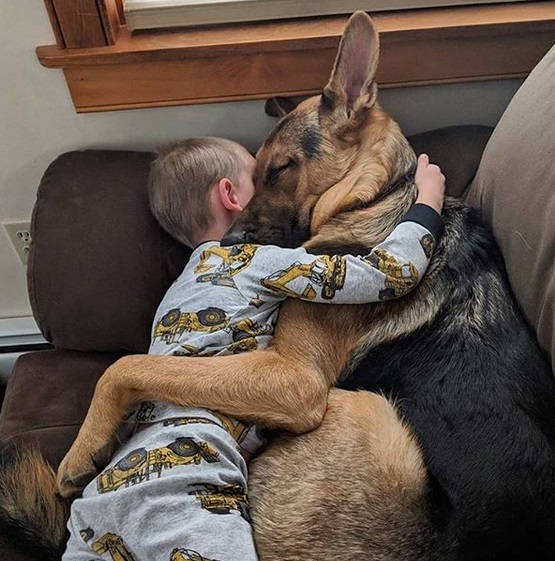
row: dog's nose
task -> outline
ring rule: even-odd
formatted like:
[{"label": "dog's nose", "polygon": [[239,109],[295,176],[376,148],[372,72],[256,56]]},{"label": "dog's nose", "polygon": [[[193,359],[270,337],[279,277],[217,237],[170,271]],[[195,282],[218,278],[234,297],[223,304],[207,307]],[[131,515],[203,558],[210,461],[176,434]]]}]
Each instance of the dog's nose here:
[{"label": "dog's nose", "polygon": [[239,228],[234,228],[232,227],[224,236],[221,241],[221,246],[227,246],[245,243],[247,235],[245,231]]}]

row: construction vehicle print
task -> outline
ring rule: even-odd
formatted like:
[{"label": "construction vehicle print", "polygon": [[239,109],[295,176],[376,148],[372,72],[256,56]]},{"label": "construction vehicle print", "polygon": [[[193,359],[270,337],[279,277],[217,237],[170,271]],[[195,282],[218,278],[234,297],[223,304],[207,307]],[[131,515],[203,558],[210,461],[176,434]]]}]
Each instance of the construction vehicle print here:
[{"label": "construction vehicle print", "polygon": [[193,312],[182,312],[177,308],[169,310],[155,325],[153,335],[153,339],[159,339],[167,344],[171,344],[178,340],[184,332],[214,332],[223,329],[228,325],[229,319],[224,310],[214,307],[209,307]]},{"label": "construction vehicle print", "polygon": [[207,443],[202,441],[197,442],[191,438],[181,437],[164,447],[148,450],[141,448],[132,451],[110,468],[101,473],[97,478],[97,489],[99,493],[115,491],[121,487],[128,487],[148,480],[154,476],[159,477],[164,470],[190,464],[200,464],[202,460],[211,463],[219,462],[219,453]]},{"label": "construction vehicle print", "polygon": [[220,421],[223,427],[232,437],[238,444],[241,444],[252,426],[252,423],[246,423],[218,412],[212,412]]},{"label": "construction vehicle print", "polygon": [[420,241],[421,246],[428,260],[431,256],[435,247],[435,240],[431,234],[425,234]]},{"label": "construction vehicle print", "polygon": [[[199,282],[209,282],[216,286],[236,287],[233,277],[246,269],[250,265],[258,246],[249,244],[241,244],[228,247],[222,247],[215,245],[201,252],[199,264],[195,267],[194,272],[199,275],[196,280]],[[214,263],[210,263],[211,258],[216,258]],[[214,271],[206,272],[214,268]]]},{"label": "construction vehicle print", "polygon": [[217,412],[211,412],[211,414],[218,418],[219,422],[203,417],[178,417],[165,419],[162,424],[165,426],[181,426],[193,424],[209,424],[217,426],[226,430],[238,444],[242,443],[252,425],[222,414]]},{"label": "construction vehicle print", "polygon": [[[225,346],[225,349],[228,354],[234,354],[245,351],[256,350],[258,346],[258,342],[256,338],[261,335],[271,335],[274,327],[270,324],[260,324],[250,319],[246,318],[238,321],[232,324],[228,324],[222,329],[231,334],[232,342]],[[206,357],[215,355],[222,351],[222,349],[208,351],[204,348],[185,344],[181,344],[179,348],[171,354],[174,356],[202,356]],[[183,330],[176,331],[176,335],[180,336]],[[172,343],[174,339],[167,338]]]},{"label": "construction vehicle print", "polygon": [[153,421],[156,417],[154,413],[156,406],[154,402],[150,401],[140,402],[139,408],[135,412],[134,422],[139,423],[148,423]]},{"label": "construction vehicle print", "polygon": [[[346,272],[346,262],[343,256],[322,256],[308,264],[297,262],[293,264],[285,270],[281,270],[261,280],[262,285],[284,296],[299,297],[306,299],[314,299],[317,294],[311,283],[320,287],[322,299],[332,299],[335,295],[336,291],[341,289],[344,285]],[[286,285],[300,277],[310,279],[302,291],[295,290]]]},{"label": "construction vehicle print", "polygon": [[177,548],[172,551],[170,558],[170,561],[219,561],[214,559],[209,559],[201,555],[197,552],[193,550],[180,548]]},{"label": "construction vehicle print", "polygon": [[217,426],[221,426],[220,424],[214,421],[207,418],[201,417],[174,417],[172,418],[168,418],[163,421],[163,426],[182,426],[192,424],[208,424]]},{"label": "construction vehicle print", "polygon": [[233,343],[226,346],[226,350],[231,354],[252,350],[256,350],[258,346],[258,342],[256,338],[261,335],[269,335],[273,333],[273,326],[270,324],[260,324],[250,319],[243,319],[229,326],[227,330],[231,332]]},{"label": "construction vehicle print", "polygon": [[82,540],[86,542],[90,541],[94,536],[94,531],[89,527],[79,530],[79,534]]},{"label": "construction vehicle print", "polygon": [[245,491],[241,486],[227,485],[221,486],[207,485],[201,490],[193,491],[188,494],[193,495],[199,501],[202,508],[207,510],[212,513],[222,515],[229,514],[233,511],[237,511],[248,522],[250,522],[248,500]]},{"label": "construction vehicle print", "polygon": [[121,536],[114,533],[106,533],[97,541],[92,543],[92,547],[95,552],[100,555],[107,553],[110,555],[113,561],[135,561],[133,556],[126,547]]},{"label": "construction vehicle print", "polygon": [[363,259],[386,276],[384,283],[386,288],[380,290],[379,295],[380,300],[387,300],[405,295],[418,281],[418,271],[413,263],[400,263],[390,254],[386,251],[381,249],[377,249],[369,256]]}]

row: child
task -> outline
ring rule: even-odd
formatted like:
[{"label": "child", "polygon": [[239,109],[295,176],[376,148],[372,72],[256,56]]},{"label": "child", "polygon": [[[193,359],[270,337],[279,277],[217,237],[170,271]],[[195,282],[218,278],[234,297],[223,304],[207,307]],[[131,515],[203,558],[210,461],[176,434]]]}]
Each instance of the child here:
[{"label": "child", "polygon": [[[234,353],[266,346],[272,336],[280,302],[289,296],[322,303],[368,303],[403,296],[417,284],[424,273],[443,224],[440,216],[445,180],[437,166],[430,165],[426,156],[419,157],[416,179],[419,193],[417,203],[384,242],[363,257],[311,255],[301,248],[292,249],[246,244],[222,248],[218,242],[254,194],[253,174],[256,160],[242,147],[225,139],[197,138],[164,147],[159,152],[151,170],[150,197],[152,211],[163,227],[180,242],[195,248],[184,271],[167,292],[155,316],[149,353],[188,356],[209,356]],[[71,535],[63,560],[121,559],[141,561],[254,561],[257,557],[248,517],[246,456],[257,451],[264,441],[256,427],[205,409],[180,407],[166,403],[145,402],[134,415],[137,431],[122,445],[108,466],[73,504],[69,527]]]}]

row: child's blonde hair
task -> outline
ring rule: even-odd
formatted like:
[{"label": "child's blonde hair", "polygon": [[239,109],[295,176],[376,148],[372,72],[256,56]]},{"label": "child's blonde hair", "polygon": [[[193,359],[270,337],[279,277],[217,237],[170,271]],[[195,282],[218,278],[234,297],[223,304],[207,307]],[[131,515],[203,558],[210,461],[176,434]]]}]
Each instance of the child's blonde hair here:
[{"label": "child's blonde hair", "polygon": [[172,143],[160,147],[151,166],[148,189],[151,211],[162,227],[173,237],[189,247],[194,247],[199,236],[206,231],[213,219],[209,203],[209,189],[222,178],[228,178],[234,183],[238,182],[240,173],[244,166],[242,154],[245,149],[240,145],[227,139],[212,137],[198,137]]}]

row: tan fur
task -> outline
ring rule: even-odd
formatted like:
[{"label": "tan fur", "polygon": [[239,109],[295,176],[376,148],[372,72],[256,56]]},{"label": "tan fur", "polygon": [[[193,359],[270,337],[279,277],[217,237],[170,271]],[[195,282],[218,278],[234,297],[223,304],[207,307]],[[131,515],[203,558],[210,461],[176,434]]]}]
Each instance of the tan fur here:
[{"label": "tan fur", "polygon": [[425,469],[416,443],[411,433],[398,419],[393,405],[384,397],[367,392],[350,392],[331,390],[328,411],[320,428],[298,437],[284,435],[273,442],[271,449],[250,464],[250,491],[251,511],[260,558],[266,561],[296,561],[300,559],[327,560],[353,560],[357,559],[388,560],[418,559],[429,536],[423,516]]},{"label": "tan fur", "polygon": [[[324,306],[289,300],[283,305],[273,343],[268,350],[217,358],[192,358],[149,356],[127,356],[110,367],[99,382],[88,414],[77,439],[57,472],[59,489],[66,497],[75,494],[96,471],[94,460],[102,458],[124,413],[138,400],[159,400],[215,409],[240,418],[300,434],[319,428],[298,438],[284,437],[273,443],[253,465],[251,490],[254,500],[254,522],[263,561],[297,559],[352,561],[362,559],[421,559],[428,536],[425,499],[426,477],[419,449],[411,433],[397,417],[394,406],[383,397],[367,393],[350,394],[338,391],[327,392],[367,349],[422,326],[436,314],[442,302],[421,297],[427,281],[400,302],[362,306]],[[322,113],[320,97],[308,99],[282,120],[257,155],[257,194],[241,218],[247,225],[257,215],[262,229],[265,218],[277,210],[295,213],[301,225],[313,234],[306,246],[313,249],[331,243],[371,247],[386,237],[414,200],[414,185],[376,201],[389,185],[407,172],[415,158],[397,125],[376,104],[375,70],[377,65],[378,37],[366,14],[358,13],[349,21],[326,93],[334,108]],[[355,99],[344,82],[363,43],[373,52],[366,64],[369,74]],[[278,185],[265,185],[268,170],[287,164],[291,159],[295,164],[280,174]],[[318,157],[310,157],[302,139],[308,129],[316,134]]]},{"label": "tan fur", "polygon": [[0,480],[0,508],[3,520],[16,522],[20,527],[39,530],[36,534],[31,533],[39,546],[41,541],[46,545],[55,544],[59,546],[65,542],[66,536],[66,523],[69,513],[69,503],[57,495],[56,473],[53,469],[44,459],[36,449],[32,448],[22,452],[8,465],[4,467]]}]

